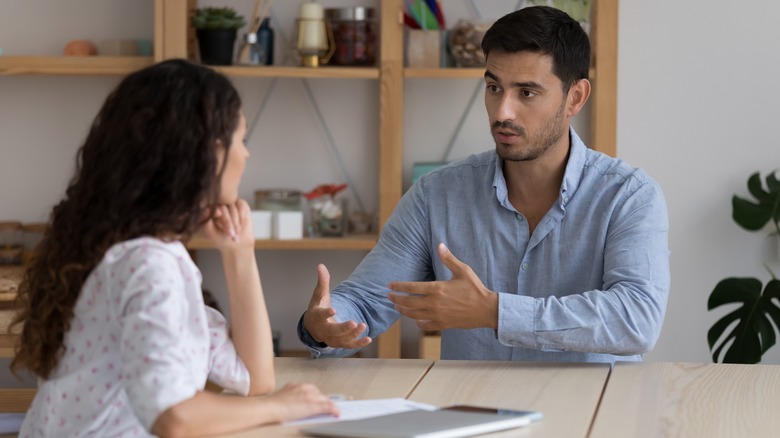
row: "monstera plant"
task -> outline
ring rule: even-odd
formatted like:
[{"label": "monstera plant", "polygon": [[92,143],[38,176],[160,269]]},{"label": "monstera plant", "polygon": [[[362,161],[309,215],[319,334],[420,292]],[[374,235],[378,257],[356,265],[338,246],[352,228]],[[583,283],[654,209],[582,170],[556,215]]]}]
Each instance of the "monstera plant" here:
[{"label": "monstera plant", "polygon": [[[757,278],[727,278],[719,282],[709,296],[708,311],[723,305],[738,304],[737,308],[724,316],[712,326],[708,332],[708,340],[713,362],[754,364],[760,362],[763,354],[775,344],[778,330],[780,326],[780,281],[767,263],[764,265],[772,278],[765,286]],[[737,196],[732,197],[732,217],[737,224],[749,231],[758,231],[764,228],[767,223],[772,223],[774,229],[768,237],[780,240],[780,184],[774,172],[765,177],[765,187],[758,172],[748,178],[748,190],[755,200],[744,199]]]}]

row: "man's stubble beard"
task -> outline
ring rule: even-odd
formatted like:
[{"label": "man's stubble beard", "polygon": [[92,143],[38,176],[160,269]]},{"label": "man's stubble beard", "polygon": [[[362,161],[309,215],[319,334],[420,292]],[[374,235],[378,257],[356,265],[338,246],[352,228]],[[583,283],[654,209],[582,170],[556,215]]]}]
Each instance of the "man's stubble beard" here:
[{"label": "man's stubble beard", "polygon": [[[561,125],[566,102],[564,100],[556,113],[540,131],[532,138],[528,139],[528,146],[514,152],[501,144],[496,143],[496,151],[500,158],[505,161],[532,161],[544,155],[551,149],[554,144],[558,142],[565,132]],[[494,122],[493,129],[497,127],[507,127],[515,131],[524,138],[527,138],[528,134],[524,128],[514,127],[511,123],[503,122]]]}]

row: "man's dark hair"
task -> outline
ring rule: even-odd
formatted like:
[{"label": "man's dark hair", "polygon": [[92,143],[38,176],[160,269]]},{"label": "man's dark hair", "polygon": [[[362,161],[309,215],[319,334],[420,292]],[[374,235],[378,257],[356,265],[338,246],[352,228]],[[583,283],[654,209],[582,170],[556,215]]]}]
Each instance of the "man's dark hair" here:
[{"label": "man's dark hair", "polygon": [[526,51],[551,56],[553,61],[553,73],[562,81],[564,92],[568,90],[576,81],[588,78],[590,58],[590,43],[587,35],[578,22],[561,10],[545,6],[536,6],[523,8],[508,14],[496,21],[486,33],[480,45],[487,59],[491,50],[498,50],[508,53],[514,53]]}]

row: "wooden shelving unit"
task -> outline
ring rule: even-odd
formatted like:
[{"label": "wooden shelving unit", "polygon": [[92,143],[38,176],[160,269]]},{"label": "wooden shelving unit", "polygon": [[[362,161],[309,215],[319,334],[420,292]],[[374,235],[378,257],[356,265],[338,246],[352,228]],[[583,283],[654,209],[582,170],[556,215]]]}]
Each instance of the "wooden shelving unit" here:
[{"label": "wooden shelving unit", "polygon": [[[314,69],[278,66],[268,67],[219,67],[218,70],[235,77],[295,78],[372,79],[379,81],[379,130],[378,134],[379,160],[378,178],[379,182],[378,218],[380,226],[386,222],[402,195],[404,120],[404,81],[408,78],[481,78],[484,72],[480,69],[405,69],[403,62],[404,37],[402,20],[403,0],[381,0],[379,9],[380,39],[380,57],[375,68],[358,68],[326,67]],[[195,0],[155,0],[155,57],[91,57],[87,58],[0,56],[0,75],[122,75],[162,59],[190,57],[192,36],[188,24],[188,14],[196,5]],[[618,0],[595,0],[593,8],[593,21],[591,27],[594,56],[592,75],[595,79],[592,96],[591,147],[611,155],[616,153],[617,42]],[[377,235],[366,235],[335,239],[305,239],[298,241],[263,240],[256,243],[257,249],[326,250],[369,250],[375,245]],[[379,357],[400,357],[400,325],[396,325],[377,339]],[[189,243],[189,249],[205,249],[209,247],[204,242],[195,240]]]}]

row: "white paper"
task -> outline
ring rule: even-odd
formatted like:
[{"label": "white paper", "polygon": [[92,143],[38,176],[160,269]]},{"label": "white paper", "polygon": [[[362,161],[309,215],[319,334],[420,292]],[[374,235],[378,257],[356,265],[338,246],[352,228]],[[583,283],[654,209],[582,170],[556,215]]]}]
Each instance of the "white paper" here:
[{"label": "white paper", "polygon": [[387,398],[385,399],[353,400],[335,401],[340,411],[341,415],[337,417],[330,415],[318,415],[299,420],[292,421],[283,423],[286,425],[300,425],[314,423],[320,423],[353,420],[413,410],[426,410],[431,411],[439,408],[432,405],[416,402],[402,398]]},{"label": "white paper", "polygon": [[20,431],[22,423],[25,417],[25,413],[0,413],[0,433],[6,434],[7,433],[17,433]]}]

